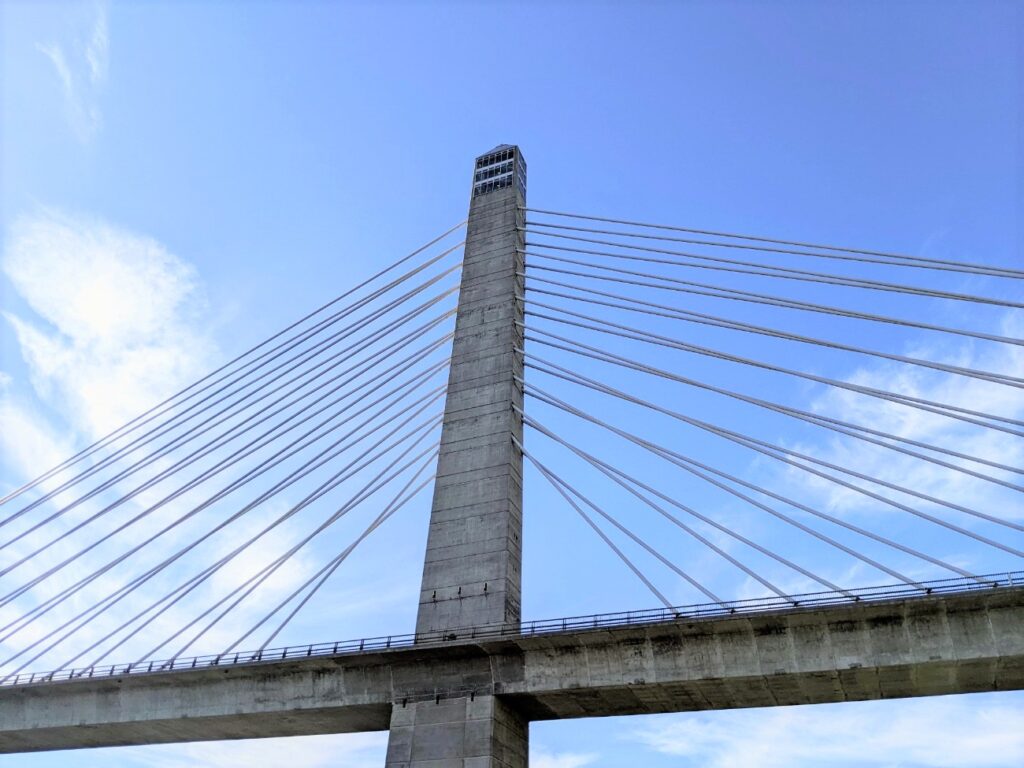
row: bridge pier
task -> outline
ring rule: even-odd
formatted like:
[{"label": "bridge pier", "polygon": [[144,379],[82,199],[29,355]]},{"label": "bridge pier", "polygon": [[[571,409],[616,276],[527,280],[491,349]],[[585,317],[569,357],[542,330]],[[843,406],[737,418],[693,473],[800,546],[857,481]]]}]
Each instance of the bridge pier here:
[{"label": "bridge pier", "polygon": [[[518,147],[502,145],[475,160],[455,333],[416,628],[417,635],[434,635],[465,627],[501,626],[518,633],[520,622],[522,499],[522,457],[512,439],[522,440],[522,392],[515,379],[522,374],[523,314],[523,208],[525,204],[525,163]],[[465,697],[394,704],[387,757],[387,768],[526,768],[528,721],[492,694]]]},{"label": "bridge pier", "polygon": [[528,723],[525,717],[499,697],[490,694],[455,698],[395,704],[392,713],[385,768],[526,768],[528,759]]}]

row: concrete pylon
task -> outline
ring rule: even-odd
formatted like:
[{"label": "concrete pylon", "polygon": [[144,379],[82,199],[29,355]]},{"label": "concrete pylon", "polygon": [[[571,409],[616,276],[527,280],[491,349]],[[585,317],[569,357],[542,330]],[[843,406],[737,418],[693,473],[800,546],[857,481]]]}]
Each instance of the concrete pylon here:
[{"label": "concrete pylon", "polygon": [[[522,421],[514,406],[522,406],[523,394],[514,377],[522,375],[522,322],[523,262],[526,165],[518,146],[502,145],[475,159],[474,172],[452,358],[417,619],[416,634],[434,637],[457,629],[499,625],[518,630],[521,611],[522,458],[511,437],[522,440]],[[387,768],[519,768],[527,764],[528,722],[501,698],[484,691],[465,697],[394,703],[387,759]]]}]

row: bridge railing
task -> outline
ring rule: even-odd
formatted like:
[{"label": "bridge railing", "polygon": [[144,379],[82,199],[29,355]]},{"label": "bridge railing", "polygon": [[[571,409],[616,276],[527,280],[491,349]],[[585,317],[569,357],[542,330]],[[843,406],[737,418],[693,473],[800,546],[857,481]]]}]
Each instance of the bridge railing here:
[{"label": "bridge railing", "polygon": [[1024,570],[997,574],[844,590],[698,604],[668,608],[629,611],[523,622],[518,627],[502,625],[460,629],[427,634],[404,634],[249,651],[123,664],[105,665],[12,675],[0,681],[0,686],[29,685],[81,679],[111,677],[276,662],[316,657],[325,657],[480,640],[526,638],[572,631],[583,631],[677,621],[690,622],[717,618],[867,602],[880,602],[932,595],[971,592],[1024,585]]}]

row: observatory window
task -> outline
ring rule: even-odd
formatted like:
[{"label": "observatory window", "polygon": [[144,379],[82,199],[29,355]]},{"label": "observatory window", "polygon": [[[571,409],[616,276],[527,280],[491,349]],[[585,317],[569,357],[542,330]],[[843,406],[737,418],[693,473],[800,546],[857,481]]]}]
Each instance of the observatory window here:
[{"label": "observatory window", "polygon": [[515,184],[521,189],[525,190],[525,175],[521,164],[517,167],[514,149],[507,149],[492,153],[477,159],[475,166],[473,196],[483,194],[498,189],[509,187]]}]

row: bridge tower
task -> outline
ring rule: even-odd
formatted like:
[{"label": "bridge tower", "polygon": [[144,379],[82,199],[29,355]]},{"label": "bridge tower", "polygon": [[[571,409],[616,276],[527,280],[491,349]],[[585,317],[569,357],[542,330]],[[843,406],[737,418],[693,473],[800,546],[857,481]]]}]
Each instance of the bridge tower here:
[{"label": "bridge tower", "polygon": [[[517,629],[521,616],[522,458],[512,439],[522,439],[522,420],[514,406],[522,407],[523,393],[515,378],[522,375],[523,313],[523,232],[527,166],[518,146],[501,145],[475,160],[451,365],[416,627],[417,635],[468,627],[499,626]],[[498,696],[474,694],[459,698],[434,699],[394,704],[387,757],[387,768],[517,768],[527,764],[528,721]]]}]

